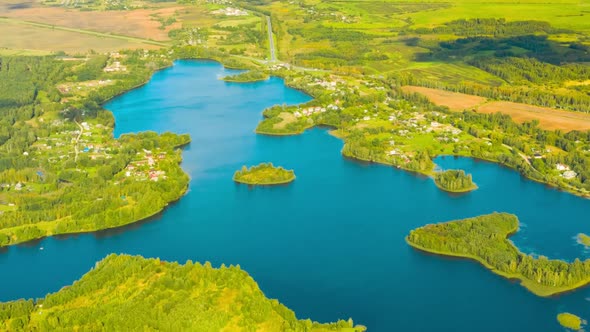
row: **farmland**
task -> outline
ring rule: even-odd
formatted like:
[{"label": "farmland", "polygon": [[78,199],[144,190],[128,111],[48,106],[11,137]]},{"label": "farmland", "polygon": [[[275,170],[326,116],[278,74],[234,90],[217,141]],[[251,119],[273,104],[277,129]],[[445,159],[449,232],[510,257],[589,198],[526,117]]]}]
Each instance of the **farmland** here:
[{"label": "farmland", "polygon": [[171,46],[176,43],[187,43],[191,45],[201,45],[229,51],[236,55],[262,57],[265,52],[265,27],[262,17],[246,13],[239,15],[223,12],[225,6],[213,4],[204,4],[197,6],[191,6],[167,2],[163,3],[146,2],[137,8],[130,10],[107,10],[101,7],[85,7],[85,2],[80,2],[75,6],[45,2],[52,6],[45,6],[36,2],[30,2],[26,6],[6,5],[0,7],[0,33],[7,37],[0,39],[0,49],[13,50],[26,50],[31,54],[42,52],[49,53],[63,51],[69,54],[78,54],[90,51],[105,52],[127,49],[154,49]]},{"label": "farmland", "polygon": [[449,107],[449,109],[456,111],[461,111],[475,108],[480,105],[486,102],[486,98],[466,94],[435,89],[416,86],[403,86],[402,91],[410,93],[419,93],[424,95],[432,102],[438,105]]},{"label": "farmland", "polygon": [[180,24],[176,22],[161,29],[161,23],[154,18],[158,16],[167,18],[174,16],[176,11],[183,7],[174,6],[174,7],[150,9],[141,9],[130,11],[81,11],[59,7],[36,7],[10,11],[2,16],[17,20],[33,22],[41,22],[49,25],[76,29],[93,31],[160,41],[164,41],[169,40],[168,32],[173,29],[179,28]]},{"label": "farmland", "polygon": [[455,111],[472,110],[482,113],[492,114],[498,112],[510,115],[514,121],[520,123],[529,122],[535,120],[539,121],[539,127],[548,130],[555,130],[557,129],[566,131],[577,130],[583,131],[590,130],[590,114],[577,112],[573,112],[512,102],[500,101],[489,101],[482,97],[460,93],[422,87],[412,86],[404,86],[403,91],[411,93],[419,93],[426,96],[430,101],[438,105],[445,106]]}]

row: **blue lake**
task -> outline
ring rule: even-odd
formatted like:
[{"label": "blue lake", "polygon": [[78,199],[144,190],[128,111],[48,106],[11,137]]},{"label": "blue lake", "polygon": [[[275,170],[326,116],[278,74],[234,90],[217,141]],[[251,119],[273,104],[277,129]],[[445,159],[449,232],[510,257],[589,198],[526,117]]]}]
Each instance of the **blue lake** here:
[{"label": "blue lake", "polygon": [[[519,285],[495,275],[475,262],[437,257],[417,252],[406,245],[404,238],[411,229],[430,223],[468,217],[497,211],[518,214],[523,227],[512,239],[522,251],[568,260],[590,258],[590,253],[574,241],[578,232],[590,233],[590,201],[524,179],[515,171],[490,163],[464,158],[436,158],[441,168],[460,168],[472,173],[480,189],[467,195],[450,195],[437,189],[432,180],[386,166],[355,162],[341,157],[342,141],[329,135],[325,129],[313,129],[299,136],[277,138],[255,135],[253,131],[261,117],[262,109],[275,104],[295,104],[309,101],[309,96],[284,86],[282,79],[247,84],[227,83],[217,79],[231,72],[213,61],[178,61],[174,67],[158,72],[147,85],[122,95],[105,105],[116,117],[116,134],[148,130],[190,133],[193,142],[185,149],[183,167],[191,177],[189,193],[152,220],[127,227],[91,234],[49,238],[0,251],[0,300],[43,296],[73,282],[109,253],[129,253],[175,261],[210,261],[213,265],[237,264],[250,273],[268,297],[276,298],[296,312],[297,316],[323,322],[351,318],[373,331],[562,331],[556,320],[556,313],[568,311],[590,319],[589,288],[552,298],[538,298]],[[252,165],[265,161],[296,170],[297,180],[288,186],[254,189],[232,182],[233,172],[245,164]]]}]

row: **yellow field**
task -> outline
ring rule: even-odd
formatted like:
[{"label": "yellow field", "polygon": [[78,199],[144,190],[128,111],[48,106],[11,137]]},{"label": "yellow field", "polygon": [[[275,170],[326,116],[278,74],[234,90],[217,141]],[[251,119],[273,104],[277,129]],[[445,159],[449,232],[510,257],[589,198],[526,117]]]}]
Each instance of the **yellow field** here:
[{"label": "yellow field", "polygon": [[165,18],[172,16],[184,7],[177,6],[172,7],[155,9],[141,9],[130,11],[80,11],[72,9],[50,7],[52,8],[43,7],[29,8],[17,10],[13,10],[2,14],[3,17],[32,22],[38,22],[46,24],[69,28],[116,34],[159,41],[169,41],[168,32],[172,29],[180,28],[180,23],[177,22],[168,26],[164,29],[160,29],[161,23],[154,19],[154,15]]},{"label": "yellow field", "polygon": [[460,111],[472,109],[485,102],[486,102],[486,98],[477,96],[435,89],[415,86],[405,86],[401,88],[404,92],[415,93],[419,93],[424,95],[432,102],[438,105],[446,106],[453,111]]},{"label": "yellow field", "polygon": [[548,130],[554,130],[558,129],[567,131],[576,130],[590,130],[590,114],[578,112],[573,112],[512,102],[498,101],[486,102],[485,98],[477,96],[428,88],[412,86],[406,86],[401,89],[407,92],[414,92],[422,94],[435,104],[449,107],[452,111],[475,110],[481,113],[496,113],[498,112],[510,115],[515,122],[520,123],[533,120],[539,120],[539,127]]},{"label": "yellow field", "polygon": [[[133,42],[123,39],[96,36],[75,32],[33,26],[6,22],[0,22],[0,48],[35,51],[63,51],[67,53],[84,53],[90,50],[94,50],[98,52],[104,52],[122,49],[130,49],[145,48],[149,49],[158,48],[158,46],[146,44],[138,42]],[[16,51],[5,50],[6,53]]]}]

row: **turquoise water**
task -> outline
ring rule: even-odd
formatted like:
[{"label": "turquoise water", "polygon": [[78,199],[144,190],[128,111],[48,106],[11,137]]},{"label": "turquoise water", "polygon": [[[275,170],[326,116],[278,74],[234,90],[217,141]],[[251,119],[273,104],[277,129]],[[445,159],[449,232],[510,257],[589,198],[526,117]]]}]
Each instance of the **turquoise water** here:
[{"label": "turquoise water", "polygon": [[[188,194],[152,220],[123,228],[91,234],[50,238],[5,249],[0,254],[0,300],[43,296],[75,281],[99,260],[111,252],[135,254],[183,262],[188,259],[215,264],[238,264],[253,276],[267,296],[278,299],[296,312],[299,317],[322,321],[351,318],[373,331],[560,331],[555,315],[566,310],[590,319],[590,288],[549,299],[536,297],[517,284],[494,275],[476,263],[432,256],[417,252],[407,246],[403,239],[410,230],[428,223],[467,217],[497,211],[516,213],[524,226],[512,240],[524,251],[569,260],[590,256],[573,238],[580,232],[590,233],[589,212],[590,201],[551,189],[520,177],[516,172],[490,163],[464,158],[439,158],[435,161],[443,168],[463,168],[472,174],[480,189],[467,195],[450,195],[437,189],[431,180],[389,167],[346,160],[339,154],[343,143],[323,129],[313,129],[300,136],[278,138],[254,135],[253,130],[260,119],[262,110],[274,104],[296,104],[309,100],[308,96],[287,87],[276,77],[264,82],[242,84],[226,83],[216,79],[231,72],[214,62],[198,61],[178,61],[174,67],[158,72],[146,86],[123,95],[104,106],[115,113],[117,134],[149,130],[190,133],[194,141],[185,149],[183,167],[192,178]],[[244,164],[251,165],[265,161],[295,169],[298,180],[287,186],[253,189],[232,183],[233,172]]]}]

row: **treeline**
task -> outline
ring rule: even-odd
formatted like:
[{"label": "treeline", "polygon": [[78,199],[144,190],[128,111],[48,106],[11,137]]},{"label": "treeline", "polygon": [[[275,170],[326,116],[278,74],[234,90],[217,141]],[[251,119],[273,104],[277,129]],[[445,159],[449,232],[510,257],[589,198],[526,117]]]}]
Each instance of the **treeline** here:
[{"label": "treeline", "polygon": [[559,260],[549,260],[546,256],[533,257],[522,253],[506,238],[518,230],[518,220],[516,216],[502,213],[494,213],[494,214],[444,223],[428,225],[411,231],[407,239],[409,243],[427,251],[443,254],[471,257],[482,261],[500,274],[511,277],[516,276],[523,280],[523,286],[540,295],[550,295],[554,293],[565,291],[582,286],[586,282],[590,282],[590,259],[582,262],[578,259],[571,263]]},{"label": "treeline", "polygon": [[302,37],[309,41],[315,41],[328,40],[336,42],[363,42],[379,37],[374,35],[370,35],[363,32],[350,29],[334,28],[320,24],[313,27],[307,28],[290,28],[287,30],[289,34]]},{"label": "treeline", "polygon": [[558,33],[562,30],[552,28],[548,22],[531,20],[525,21],[507,21],[503,18],[477,18],[473,19],[462,19],[449,22],[441,26],[433,28],[417,28],[412,31],[419,34],[453,34],[459,36],[475,37],[484,36],[492,36],[496,37],[513,36],[535,34],[543,33],[547,34]]},{"label": "treeline", "polygon": [[[425,44],[424,46],[430,49],[430,53],[418,54],[417,60],[442,60],[447,61],[462,58],[463,61],[467,61],[472,58],[477,57],[487,56],[491,53],[498,58],[514,56],[519,57],[525,56],[535,58],[541,61],[553,64],[577,63],[590,61],[590,55],[587,48],[583,47],[576,47],[577,44],[563,44],[549,39],[548,36],[536,35],[521,35],[510,37],[500,38],[478,37],[471,37],[461,38],[450,41],[442,41],[437,45]],[[411,38],[407,41],[413,43]],[[516,47],[519,51],[514,51]]]},{"label": "treeline", "polygon": [[512,84],[527,84],[532,83],[541,85],[548,84],[560,84],[566,81],[586,81],[590,76],[590,66],[579,64],[567,64],[559,66],[537,60],[538,59],[527,57],[509,57],[505,58],[476,58],[468,62],[469,64],[479,68],[499,77]]},{"label": "treeline", "polygon": [[493,86],[464,81],[460,83],[453,84],[440,81],[419,78],[409,73],[391,75],[400,85],[415,85],[481,96],[495,100],[502,100],[523,103],[540,106],[583,112],[590,112],[590,95],[579,91],[564,89],[550,90],[535,86],[511,86],[507,85]]},{"label": "treeline", "polygon": [[437,172],[435,175],[434,179],[437,185],[442,189],[447,191],[456,192],[460,192],[467,191],[475,189],[475,185],[473,182],[471,174],[467,174],[462,170],[445,170],[447,171]]},{"label": "treeline", "polygon": [[351,319],[325,325],[308,320],[298,320],[294,313],[276,300],[267,299],[252,278],[238,266],[212,268],[208,262],[203,265],[189,261],[185,265],[163,262],[158,259],[146,259],[139,256],[111,255],[100,262],[89,272],[71,286],[62,288],[59,292],[47,295],[44,299],[14,301],[0,304],[0,329],[12,331],[51,330],[71,330],[152,331],[208,331],[236,330],[253,331],[258,330],[303,332],[308,331],[365,331],[363,326],[354,327]]}]

